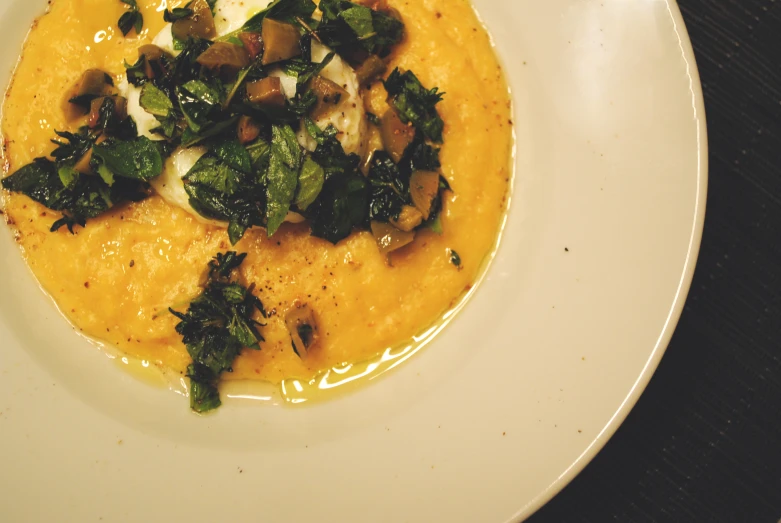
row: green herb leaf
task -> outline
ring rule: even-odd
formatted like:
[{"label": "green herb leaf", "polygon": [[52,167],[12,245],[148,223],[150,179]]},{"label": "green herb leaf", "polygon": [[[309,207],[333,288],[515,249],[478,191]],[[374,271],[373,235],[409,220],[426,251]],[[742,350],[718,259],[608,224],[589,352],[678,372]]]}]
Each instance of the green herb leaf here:
[{"label": "green herb leaf", "polygon": [[125,37],[133,28],[139,35],[143,27],[143,17],[137,6],[136,0],[119,0],[130,7],[130,10],[122,14],[118,22],[118,27]]},{"label": "green herb leaf", "polygon": [[135,64],[130,64],[126,61],[123,63],[126,70],[126,74],[129,84],[139,87],[148,81],[145,68],[146,60],[145,56],[141,56]]},{"label": "green herb leaf", "polygon": [[163,161],[160,151],[152,141],[143,136],[127,141],[112,139],[107,140],[93,147],[93,159],[101,163],[116,176],[137,180],[148,181],[160,175],[162,171]]},{"label": "green herb leaf", "polygon": [[382,54],[390,47],[400,42],[404,34],[404,26],[402,22],[384,13],[344,0],[321,0],[319,7],[323,14],[322,19],[316,30],[319,39],[325,44],[341,53],[352,48],[359,47],[373,54]]},{"label": "green herb leaf", "polygon": [[409,203],[409,179],[404,177],[398,168],[393,162],[388,154],[383,151],[379,151],[373,156],[368,178],[372,188],[369,209],[369,216],[371,220],[387,222],[398,217],[404,205]]},{"label": "green herb leaf", "polygon": [[335,57],[335,53],[332,52],[327,54],[321,62],[313,62],[300,58],[296,58],[288,60],[282,65],[282,69],[287,75],[296,77],[299,89],[306,85],[312,78],[320,73]]},{"label": "green herb leaf", "polygon": [[389,95],[389,102],[398,112],[401,119],[405,124],[410,122],[432,142],[441,143],[444,123],[435,107],[442,99],[443,94],[436,87],[430,90],[423,87],[417,77],[410,71],[402,73],[397,67],[384,83],[386,89]]},{"label": "green herb leaf", "polygon": [[298,187],[295,199],[295,204],[300,210],[305,211],[315,200],[321,191],[325,180],[325,173],[322,167],[313,160],[310,156],[306,156],[304,160],[298,180]]},{"label": "green herb leaf", "polygon": [[196,163],[184,178],[185,183],[198,185],[207,187],[213,190],[228,196],[235,194],[238,190],[242,179],[242,173],[235,170],[219,159],[210,155],[203,155]]},{"label": "green herb leaf", "polygon": [[295,193],[302,156],[302,152],[293,129],[287,125],[283,126],[273,125],[272,130],[272,138],[268,172],[266,177],[267,187],[267,228],[268,236],[272,236],[283,222],[288,212]]},{"label": "green herb leaf", "polygon": [[98,177],[84,175],[71,171],[66,177],[67,187],[63,182],[54,163],[44,158],[39,158],[23,167],[10,176],[2,180],[2,185],[6,190],[22,193],[52,210],[68,213],[67,219],[58,220],[52,227],[52,232],[66,225],[72,233],[75,224],[84,226],[86,219],[100,215],[111,207],[112,203],[109,191]]},{"label": "green herb leaf", "polygon": [[233,363],[244,347],[258,349],[263,338],[256,328],[261,324],[252,319],[256,311],[266,316],[262,303],[252,292],[252,287],[246,288],[237,282],[230,279],[231,273],[240,266],[246,255],[229,252],[223,255],[219,253],[209,264],[209,274],[207,283],[201,295],[191,302],[185,314],[169,309],[180,321],[176,326],[176,331],[180,334],[193,361],[186,374],[191,379],[190,406],[195,412],[206,412],[218,407],[220,403],[217,386],[221,372],[231,371]]},{"label": "green herb leaf", "polygon": [[161,90],[151,83],[147,83],[142,87],[140,95],[140,106],[147,112],[157,117],[166,118],[174,108],[173,104],[166,94]]},{"label": "green herb leaf", "polygon": [[51,140],[57,146],[51,154],[55,161],[59,165],[68,164],[73,165],[86,154],[93,145],[97,138],[97,134],[91,131],[88,127],[84,126],[76,133],[57,131],[54,132],[63,140]]},{"label": "green herb leaf", "polygon": [[213,153],[228,166],[240,172],[247,174],[251,174],[252,170],[252,159],[247,149],[242,146],[237,139],[228,139],[216,143],[212,148]]},{"label": "green herb leaf", "polygon": [[196,133],[213,121],[220,113],[222,98],[221,93],[217,88],[206,83],[200,80],[192,80],[176,88],[180,109],[184,116],[189,127]]}]

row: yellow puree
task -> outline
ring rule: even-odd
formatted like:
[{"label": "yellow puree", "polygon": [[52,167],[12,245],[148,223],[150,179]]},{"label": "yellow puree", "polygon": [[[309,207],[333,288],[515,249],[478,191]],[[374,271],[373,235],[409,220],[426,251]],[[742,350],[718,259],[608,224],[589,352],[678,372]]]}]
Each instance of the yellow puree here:
[{"label": "yellow puree", "polygon": [[[310,236],[308,225],[284,225],[270,241],[263,230],[253,229],[232,249],[249,253],[240,273],[243,284],[255,283],[258,295],[272,314],[261,331],[266,340],[261,351],[244,350],[227,379],[259,379],[277,383],[286,378],[310,378],[319,371],[342,363],[363,361],[405,341],[437,322],[474,282],[497,237],[506,204],[512,139],[508,91],[489,39],[466,0],[390,0],[404,17],[408,36],[396,52],[392,65],[413,70],[426,87],[439,86],[446,94],[438,108],[446,124],[442,154],[443,172],[454,190],[445,203],[442,237],[425,230],[413,244],[385,260],[369,232],[356,233],[336,246]],[[48,229],[58,216],[22,195],[4,194],[5,219],[16,228],[16,237],[34,274],[70,320],[84,334],[112,344],[128,355],[182,372],[190,359],[174,328],[177,320],[165,311],[170,304],[184,311],[188,300],[198,294],[206,264],[217,252],[231,249],[225,230],[199,223],[192,216],[154,196],[141,203],[121,206],[70,234],[65,228],[53,234]],[[138,49],[160,31],[165,0],[138,0],[146,24],[141,36],[122,37],[116,25],[125,5],[117,0],[54,0],[47,15],[35,22],[4,104],[2,126],[5,140],[4,169],[7,174],[53,149],[54,130],[74,129],[66,123],[61,107],[62,96],[87,68],[99,68],[118,76],[124,73],[123,60],[135,61]],[[283,315],[295,300],[309,304],[316,310],[321,342],[303,362],[293,353]],[[385,90],[377,84],[369,101],[376,115],[385,111]],[[460,271],[450,263],[449,248],[459,252],[463,266]],[[168,2],[168,9],[185,2]]]}]

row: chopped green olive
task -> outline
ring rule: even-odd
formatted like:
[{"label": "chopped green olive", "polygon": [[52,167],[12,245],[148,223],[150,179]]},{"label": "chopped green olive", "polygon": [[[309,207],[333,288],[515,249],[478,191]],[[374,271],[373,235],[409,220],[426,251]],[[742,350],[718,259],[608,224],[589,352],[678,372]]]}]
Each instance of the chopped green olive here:
[{"label": "chopped green olive", "polygon": [[173,22],[172,29],[173,36],[180,40],[186,41],[190,38],[212,39],[216,36],[216,32],[214,20],[211,9],[205,0],[193,0],[187,7],[194,12],[189,16]]},{"label": "chopped green olive", "polygon": [[386,71],[387,67],[386,63],[381,58],[376,55],[371,55],[355,70],[358,81],[362,86],[376,79]]},{"label": "chopped green olive", "polygon": [[238,128],[237,133],[239,141],[242,145],[245,145],[254,142],[260,134],[261,129],[258,123],[251,117],[244,115],[238,119]]},{"label": "chopped green olive", "polygon": [[155,77],[153,63],[157,63],[167,54],[164,50],[156,45],[152,44],[147,44],[140,47],[139,46],[138,53],[139,58],[144,57],[145,59],[144,70],[146,77],[151,79]]},{"label": "chopped green olive", "polygon": [[264,47],[264,52],[261,64],[265,65],[289,59],[301,55],[300,43],[301,35],[298,29],[294,25],[266,18],[262,21],[262,39]]},{"label": "chopped green olive", "polygon": [[439,174],[431,171],[414,171],[410,178],[410,196],[415,206],[420,212],[424,219],[428,219],[430,215],[432,204],[439,191]]},{"label": "chopped green olive", "polygon": [[263,42],[261,34],[256,32],[243,32],[238,35],[238,37],[249,54],[251,59],[253,60],[263,52]]},{"label": "chopped green olive", "polygon": [[110,84],[110,77],[108,77],[106,73],[98,69],[89,69],[83,73],[79,81],[76,93],[77,96],[88,95],[100,95],[105,93]]},{"label": "chopped green olive", "polygon": [[390,224],[376,221],[371,221],[371,227],[372,233],[377,243],[381,253],[386,255],[407,245],[413,242],[415,237],[414,231],[406,232],[399,229]]},{"label": "chopped green olive", "polygon": [[239,70],[250,64],[250,56],[248,52],[244,47],[234,44],[226,42],[216,42],[199,56],[196,61],[201,65],[212,70],[218,70],[224,74],[233,75],[237,74]]},{"label": "chopped green olive", "polygon": [[339,107],[339,105],[349,99],[349,93],[343,88],[334,82],[321,76],[315,76],[310,83],[310,88],[317,98],[317,102],[311,113],[311,118],[316,119],[328,115]]},{"label": "chopped green olive", "polygon": [[302,359],[306,358],[309,351],[316,343],[318,338],[317,331],[317,324],[314,312],[307,304],[301,304],[296,302],[292,308],[286,313],[285,320],[286,327],[291,337],[293,349],[298,356]]},{"label": "chopped green olive", "polygon": [[423,214],[416,207],[405,205],[396,219],[391,219],[391,224],[401,231],[410,232],[422,223],[423,219]]},{"label": "chopped green olive", "polygon": [[381,123],[380,128],[385,150],[391,157],[395,163],[400,162],[409,144],[414,140],[415,134],[415,128],[410,124],[403,123],[395,109],[389,108],[385,113],[381,119]]},{"label": "chopped green olive", "polygon": [[252,102],[260,105],[281,107],[285,105],[286,98],[283,91],[280,78],[276,77],[267,77],[260,80],[250,82],[246,85],[247,95],[248,99]]}]

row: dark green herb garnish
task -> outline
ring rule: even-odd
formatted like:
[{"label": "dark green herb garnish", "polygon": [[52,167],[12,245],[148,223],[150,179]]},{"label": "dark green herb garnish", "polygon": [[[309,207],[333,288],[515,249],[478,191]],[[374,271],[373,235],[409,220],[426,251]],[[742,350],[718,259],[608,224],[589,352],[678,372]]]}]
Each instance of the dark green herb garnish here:
[{"label": "dark green herb garnish", "polygon": [[461,267],[461,259],[459,255],[455,250],[451,249],[450,250],[450,261],[452,264],[460,269]]},{"label": "dark green herb garnish", "polygon": [[243,348],[260,350],[259,342],[264,340],[257,328],[263,324],[254,319],[256,311],[266,317],[262,302],[253,294],[254,284],[247,288],[230,277],[239,268],[246,257],[246,253],[238,254],[232,251],[224,254],[220,253],[209,263],[208,281],[202,293],[191,302],[185,314],[169,309],[171,313],[181,320],[176,326],[176,331],[181,335],[193,362],[187,369],[187,375],[190,380],[190,408],[196,412],[204,413],[217,408],[221,403],[217,386],[222,372],[231,372],[233,363]]},{"label": "dark green herb garnish", "polygon": [[118,26],[123,35],[126,36],[133,28],[139,35],[143,28],[143,17],[137,5],[137,0],[119,0],[130,7],[130,9],[122,15],[118,21]]},{"label": "dark green herb garnish", "polygon": [[398,111],[400,119],[405,123],[412,123],[428,139],[436,143],[441,143],[444,123],[437,111],[435,106],[442,100],[443,95],[437,87],[427,90],[410,70],[403,73],[397,68],[391,74],[384,83],[386,89],[389,95],[389,103]]},{"label": "dark green herb garnish", "polygon": [[360,49],[371,54],[382,54],[388,49],[402,40],[404,32],[404,26],[401,21],[385,13],[344,0],[321,0],[319,7],[323,14],[322,19],[315,31],[319,39],[326,45],[340,52],[347,51],[351,49]]}]

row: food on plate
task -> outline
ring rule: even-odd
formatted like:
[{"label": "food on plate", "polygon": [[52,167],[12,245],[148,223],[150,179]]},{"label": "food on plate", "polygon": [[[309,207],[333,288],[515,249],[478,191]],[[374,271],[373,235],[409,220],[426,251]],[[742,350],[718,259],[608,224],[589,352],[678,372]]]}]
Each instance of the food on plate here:
[{"label": "food on plate", "polygon": [[220,406],[219,380],[311,380],[330,367],[370,360],[388,347],[403,344],[441,319],[469,290],[495,247],[508,197],[512,135],[508,90],[488,37],[466,1],[226,0],[55,0],[30,33],[4,104],[4,213],[36,277],[79,331],[130,355],[189,377],[191,407],[201,413]]}]

